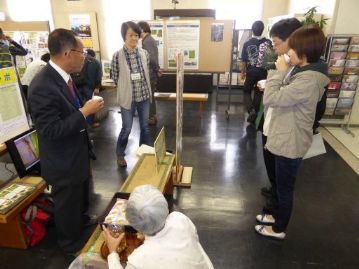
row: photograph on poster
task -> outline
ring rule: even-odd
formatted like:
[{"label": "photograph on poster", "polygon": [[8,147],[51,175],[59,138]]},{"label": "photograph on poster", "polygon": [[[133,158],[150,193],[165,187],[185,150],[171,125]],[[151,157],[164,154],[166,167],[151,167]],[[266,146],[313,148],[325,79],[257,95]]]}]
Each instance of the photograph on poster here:
[{"label": "photograph on poster", "polygon": [[76,33],[79,37],[83,38],[92,36],[91,31],[90,15],[86,14],[80,14],[78,15],[70,15],[70,26],[72,31]]},{"label": "photograph on poster", "polygon": [[214,42],[219,42],[223,41],[224,23],[212,23],[211,28],[211,41]]}]

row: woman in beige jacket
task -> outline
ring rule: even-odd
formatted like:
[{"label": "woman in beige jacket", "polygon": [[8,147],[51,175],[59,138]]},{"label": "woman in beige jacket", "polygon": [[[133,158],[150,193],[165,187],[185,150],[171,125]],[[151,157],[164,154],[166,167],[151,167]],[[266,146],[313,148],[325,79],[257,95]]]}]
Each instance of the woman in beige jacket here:
[{"label": "woman in beige jacket", "polygon": [[289,222],[292,211],[294,188],[297,172],[303,158],[312,143],[313,132],[312,128],[315,116],[316,107],[324,92],[324,87],[329,83],[329,79],[326,75],[327,66],[319,61],[325,44],[325,38],[321,29],[315,26],[303,26],[292,33],[289,40],[289,49],[290,64],[296,67],[288,79],[284,79],[289,67],[284,56],[280,56],[276,63],[277,70],[269,72],[264,93],[263,104],[272,110],[267,112],[265,125],[268,126],[268,135],[265,147],[275,156],[276,178],[278,201],[278,208],[273,215],[261,214],[255,218],[263,225],[256,225],[255,230],[262,235],[281,239],[285,239],[285,231]]}]

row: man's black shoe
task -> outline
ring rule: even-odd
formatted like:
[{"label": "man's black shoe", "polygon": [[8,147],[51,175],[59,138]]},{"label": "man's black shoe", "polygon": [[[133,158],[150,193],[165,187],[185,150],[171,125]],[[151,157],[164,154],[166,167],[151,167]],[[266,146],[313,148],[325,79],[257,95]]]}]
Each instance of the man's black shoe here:
[{"label": "man's black shoe", "polygon": [[95,215],[83,215],[84,227],[88,227],[94,225],[98,223],[98,217]]},{"label": "man's black shoe", "polygon": [[256,113],[253,109],[249,114],[247,118],[247,122],[252,123],[254,123],[256,119]]}]

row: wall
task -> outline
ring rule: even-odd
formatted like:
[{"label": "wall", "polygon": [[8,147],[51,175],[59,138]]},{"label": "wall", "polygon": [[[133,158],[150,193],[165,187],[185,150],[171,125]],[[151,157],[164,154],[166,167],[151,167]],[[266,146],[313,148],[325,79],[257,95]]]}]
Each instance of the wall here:
[{"label": "wall", "polygon": [[[355,0],[337,0],[336,16],[333,20],[333,24],[332,31],[335,34],[354,34],[359,35],[359,18],[358,14],[359,6],[359,1]],[[359,84],[358,86],[355,101],[353,106],[351,118],[350,123],[353,124],[359,124]]]},{"label": "wall", "polygon": [[269,34],[267,30],[268,20],[270,18],[274,17],[288,14],[288,0],[275,0],[277,1],[269,0],[263,0],[263,4],[262,21],[264,22],[265,26],[265,32],[262,34],[268,37]]},{"label": "wall", "polygon": [[[177,0],[180,2],[176,6],[177,9],[209,9],[211,0]],[[173,5],[170,0],[151,0],[151,18],[153,18],[153,10],[158,9],[173,9]]]},{"label": "wall", "polygon": [[151,0],[131,0],[131,5],[134,7],[142,7],[140,8],[124,8],[122,1],[114,0],[84,0],[78,1],[56,0],[51,0],[53,12],[55,27],[69,27],[69,14],[96,12],[97,16],[98,33],[101,53],[101,58],[105,60],[111,59],[113,53],[123,45],[123,41],[120,33],[121,25],[124,21],[133,20],[150,20],[150,12]]},{"label": "wall", "polygon": [[5,17],[7,21],[9,19],[8,16],[8,11],[7,2],[3,0],[1,1],[0,2],[0,11],[5,13]]}]

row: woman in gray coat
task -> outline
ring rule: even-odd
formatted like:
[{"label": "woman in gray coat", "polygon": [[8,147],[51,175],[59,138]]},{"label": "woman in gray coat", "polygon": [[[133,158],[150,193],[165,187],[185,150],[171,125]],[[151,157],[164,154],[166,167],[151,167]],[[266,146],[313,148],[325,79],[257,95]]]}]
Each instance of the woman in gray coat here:
[{"label": "woman in gray coat", "polygon": [[277,69],[269,72],[264,93],[263,102],[269,109],[266,115],[264,126],[268,135],[265,147],[274,155],[275,159],[278,202],[278,208],[273,215],[261,214],[255,218],[263,225],[256,225],[255,230],[262,235],[282,239],[286,238],[285,231],[289,222],[292,211],[294,188],[297,172],[303,158],[311,145],[313,133],[312,127],[315,117],[316,107],[324,92],[324,87],[329,83],[329,79],[326,75],[327,66],[319,61],[325,44],[325,37],[321,29],[315,26],[303,26],[291,34],[289,41],[289,49],[290,64],[297,67],[288,79],[284,79],[287,73],[289,65],[283,56],[279,56],[276,65]]}]

